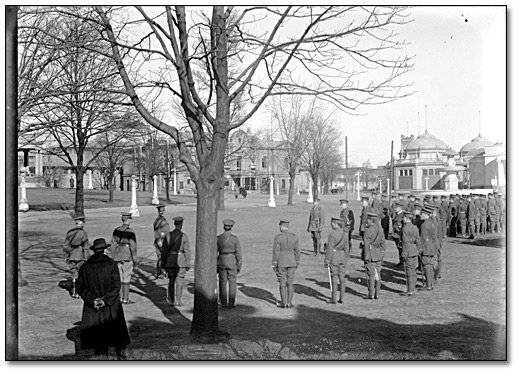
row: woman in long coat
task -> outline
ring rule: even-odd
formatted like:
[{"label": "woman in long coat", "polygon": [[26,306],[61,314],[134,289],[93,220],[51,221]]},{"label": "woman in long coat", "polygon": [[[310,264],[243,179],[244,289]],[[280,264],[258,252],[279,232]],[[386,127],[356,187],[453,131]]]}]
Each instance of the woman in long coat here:
[{"label": "woman in long coat", "polygon": [[130,341],[123,310],[119,297],[121,285],[119,271],[116,262],[102,252],[111,245],[106,243],[104,239],[96,239],[90,249],[95,252],[80,268],[77,283],[77,292],[84,301],[80,331],[81,349],[94,349],[95,353],[107,355],[109,346],[115,347],[118,357],[124,357],[123,351]]}]

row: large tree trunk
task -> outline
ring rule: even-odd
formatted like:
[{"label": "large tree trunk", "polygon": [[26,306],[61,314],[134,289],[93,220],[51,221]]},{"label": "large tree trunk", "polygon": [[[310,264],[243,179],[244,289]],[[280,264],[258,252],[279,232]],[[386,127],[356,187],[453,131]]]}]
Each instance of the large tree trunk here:
[{"label": "large tree trunk", "polygon": [[113,170],[109,175],[109,198],[108,202],[111,203],[114,201],[115,180],[114,172]]},{"label": "large tree trunk", "polygon": [[75,202],[74,210],[76,215],[84,215],[84,185],[83,180],[85,171],[83,167],[76,167],[76,181]]},{"label": "large tree trunk", "polygon": [[294,189],[295,179],[296,173],[291,171],[289,173],[290,178],[289,182],[289,186],[288,199],[287,205],[293,205],[293,199]]}]

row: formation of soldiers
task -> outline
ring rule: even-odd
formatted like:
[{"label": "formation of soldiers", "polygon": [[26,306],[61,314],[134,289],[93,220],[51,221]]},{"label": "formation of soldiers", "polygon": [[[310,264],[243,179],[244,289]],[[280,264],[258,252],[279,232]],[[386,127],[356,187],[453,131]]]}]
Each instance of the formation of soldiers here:
[{"label": "formation of soldiers", "polygon": [[[372,193],[372,198],[362,196],[359,229],[361,257],[365,268],[368,292],[364,298],[371,300],[378,299],[381,286],[381,269],[386,249],[386,240],[391,236],[397,248],[399,262],[394,266],[405,269],[406,290],[401,295],[412,296],[416,288],[419,272],[424,285],[419,290],[432,290],[434,284],[441,279],[443,239],[448,236],[473,239],[490,232],[506,232],[506,201],[502,193],[495,192],[488,195],[480,194],[461,195],[439,196],[425,195],[422,200],[416,196],[392,195],[389,202],[386,194]],[[182,230],[184,217],[173,217],[173,230],[164,216],[165,205],[157,205],[158,215],[153,224],[154,244],[157,257],[155,278],[169,277],[166,300],[172,306],[182,306],[182,295],[185,277],[191,266],[191,254],[188,236]],[[347,260],[352,251],[352,233],[355,227],[354,214],[347,206],[348,201],[341,198],[339,218],[332,217],[330,223],[332,229],[324,245],[324,265],[328,270],[331,294],[328,304],[343,303],[344,299]],[[237,277],[242,268],[242,256],[239,238],[231,232],[235,222],[227,218],[223,223],[223,233],[217,237],[217,270],[219,289],[219,301],[223,308],[234,308],[236,304]],[[281,308],[293,308],[294,276],[300,262],[299,238],[289,231],[289,220],[281,220],[279,224],[280,233],[274,237],[272,267],[279,284],[280,300],[275,303]],[[113,231],[110,247],[104,252],[117,262],[121,280],[120,301],[123,305],[134,303],[129,297],[131,275],[137,263],[137,247],[136,234],[130,226],[133,217],[128,213],[121,213],[122,224]],[[64,253],[72,274],[71,297],[78,298],[75,285],[79,270],[86,259],[90,257],[87,234],[84,229],[85,216],[78,216],[74,218],[75,227],[67,232],[64,247]],[[314,257],[320,253],[322,235],[325,225],[325,215],[320,205],[320,199],[315,198],[309,216],[307,231],[311,233]]]}]

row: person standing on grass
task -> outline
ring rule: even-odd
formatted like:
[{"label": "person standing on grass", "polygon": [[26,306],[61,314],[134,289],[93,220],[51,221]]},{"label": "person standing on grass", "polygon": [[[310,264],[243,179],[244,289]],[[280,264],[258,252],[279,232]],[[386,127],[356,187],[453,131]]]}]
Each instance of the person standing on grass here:
[{"label": "person standing on grass", "polygon": [[332,287],[330,304],[336,304],[337,287],[339,286],[340,293],[338,302],[342,304],[345,290],[345,278],[346,268],[349,250],[348,237],[343,233],[342,226],[342,219],[332,218],[331,221],[331,225],[333,232],[330,233],[326,245],[326,252],[324,264],[325,268],[328,268]]},{"label": "person standing on grass", "polygon": [[384,234],[382,228],[378,225],[379,217],[377,213],[369,212],[367,215],[366,229],[364,233],[364,240],[363,259],[367,277],[368,290],[369,292],[365,299],[378,299],[381,285],[381,264],[385,254],[386,246]]},{"label": "person standing on grass", "polygon": [[78,281],[78,292],[84,302],[80,327],[80,340],[82,349],[94,349],[95,355],[108,355],[108,346],[115,347],[116,353],[119,358],[124,359],[125,355],[124,351],[130,340],[122,306],[119,297],[121,285],[119,269],[116,262],[104,254],[104,250],[111,246],[102,238],[97,238],[90,248],[95,253],[80,267]]},{"label": "person standing on grass", "polygon": [[164,218],[165,209],[165,205],[161,204],[156,206],[158,213],[158,217],[154,221],[153,225],[154,235],[154,245],[156,252],[157,259],[155,279],[164,277],[164,273],[161,267],[161,249],[164,237],[170,232],[168,221]]},{"label": "person standing on grass", "polygon": [[402,229],[403,217],[403,205],[400,201],[395,204],[395,215],[393,218],[392,227],[393,225],[392,232],[392,238],[396,244],[399,256],[399,263],[394,266],[402,269],[403,265],[403,261],[401,257],[402,251],[402,243],[400,238]]},{"label": "person standing on grass", "polygon": [[133,269],[137,261],[137,243],[135,231],[130,226],[132,215],[124,211],[121,215],[122,224],[113,231],[111,243],[110,253],[114,261],[118,262],[118,268],[120,272],[121,285],[120,298],[122,304],[130,304],[135,303],[129,299],[130,289],[130,283]]},{"label": "person standing on grass", "polygon": [[437,252],[437,228],[436,224],[430,216],[431,214],[431,210],[425,207],[421,210],[421,220],[423,221],[420,232],[420,246],[419,250],[421,257],[424,274],[427,285],[419,289],[420,290],[433,291],[434,269],[436,264]]},{"label": "person standing on grass", "polygon": [[310,232],[312,237],[313,245],[314,256],[318,256],[317,255],[321,246],[321,233],[323,229],[324,225],[324,213],[322,209],[319,205],[320,199],[315,197],[313,202],[313,206],[310,211],[309,215],[309,219],[308,223],[307,232]]},{"label": "person standing on grass", "polygon": [[[235,221],[226,218],[223,222],[224,232],[217,237],[217,249],[218,253],[217,260],[217,266],[219,278],[219,293],[221,305],[225,308],[231,308],[235,307],[236,294],[237,290],[237,276],[241,269],[242,265],[242,254],[239,239],[231,233]],[[228,295],[227,292],[227,284],[228,286]]]},{"label": "person standing on grass", "polygon": [[84,229],[85,219],[84,215],[74,216],[75,227],[67,232],[66,235],[63,249],[65,256],[65,261],[69,268],[72,275],[72,282],[71,297],[76,299],[80,298],[76,289],[76,284],[79,269],[82,265],[90,256],[88,245],[88,235]]},{"label": "person standing on grass", "polygon": [[419,231],[417,227],[412,224],[413,213],[405,211],[403,217],[403,223],[401,235],[402,247],[402,252],[401,257],[404,261],[404,267],[406,279],[406,291],[400,294],[404,296],[412,296],[414,293],[416,285],[417,276],[416,272],[419,252],[418,247],[420,243]]},{"label": "person standing on grass", "polygon": [[361,203],[362,207],[361,212],[360,219],[359,234],[361,238],[362,242],[361,243],[361,247],[363,246],[364,236],[364,232],[366,231],[367,215],[367,214],[369,210],[369,198],[365,196],[361,198]]},{"label": "person standing on grass", "polygon": [[289,231],[289,221],[281,220],[279,224],[280,232],[274,239],[272,263],[272,267],[278,278],[281,301],[276,305],[280,308],[293,308],[292,300],[294,291],[293,283],[295,276],[300,261],[300,253],[299,244],[297,236]]},{"label": "person standing on grass", "polygon": [[340,217],[342,222],[342,227],[344,235],[348,238],[349,252],[351,252],[352,248],[351,240],[352,238],[352,233],[354,229],[354,216],[352,210],[349,209],[347,205],[349,201],[345,199],[341,199],[340,201],[342,209],[340,213]]}]

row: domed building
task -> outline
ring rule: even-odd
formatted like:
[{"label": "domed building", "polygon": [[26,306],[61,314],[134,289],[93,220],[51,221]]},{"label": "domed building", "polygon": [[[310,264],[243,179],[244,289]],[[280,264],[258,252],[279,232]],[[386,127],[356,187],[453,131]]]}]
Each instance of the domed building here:
[{"label": "domed building", "polygon": [[493,145],[493,142],[491,142],[485,138],[479,133],[478,137],[473,138],[470,142],[464,145],[460,150],[460,154],[461,158],[466,157],[470,157],[476,154],[483,152],[485,147]]}]

